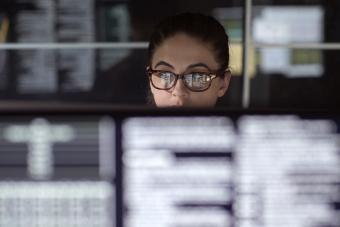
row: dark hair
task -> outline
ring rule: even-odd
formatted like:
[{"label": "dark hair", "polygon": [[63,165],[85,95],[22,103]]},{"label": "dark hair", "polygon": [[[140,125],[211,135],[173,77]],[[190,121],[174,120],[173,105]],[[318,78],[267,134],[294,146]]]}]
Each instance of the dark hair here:
[{"label": "dark hair", "polygon": [[151,36],[149,45],[148,50],[148,56],[150,66],[151,64],[151,60],[155,51],[163,42],[165,40],[179,33],[184,33],[194,38],[196,38],[210,45],[214,52],[215,57],[220,66],[220,70],[224,70],[223,71],[229,67],[229,40],[228,36],[225,31],[223,26],[215,19],[211,16],[204,15],[199,13],[183,13],[167,18],[157,25],[154,31]]}]

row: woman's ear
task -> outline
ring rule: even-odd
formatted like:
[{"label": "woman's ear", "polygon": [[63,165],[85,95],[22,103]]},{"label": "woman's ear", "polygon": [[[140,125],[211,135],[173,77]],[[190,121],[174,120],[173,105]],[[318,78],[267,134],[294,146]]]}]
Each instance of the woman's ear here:
[{"label": "woman's ear", "polygon": [[218,92],[218,97],[220,97],[224,96],[224,95],[228,89],[230,82],[231,76],[231,72],[228,68],[224,73],[224,77],[222,78],[221,79],[220,86]]}]

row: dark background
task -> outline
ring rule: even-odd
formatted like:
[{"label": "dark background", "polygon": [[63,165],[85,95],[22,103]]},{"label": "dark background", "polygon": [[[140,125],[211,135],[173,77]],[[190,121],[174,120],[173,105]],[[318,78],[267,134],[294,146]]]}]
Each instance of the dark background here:
[{"label": "dark background", "polygon": [[[25,55],[19,55],[25,50],[0,50],[0,55],[6,55],[0,67],[0,102],[10,102],[23,101],[28,102],[41,101],[46,102],[55,101],[63,103],[146,105],[146,98],[148,94],[148,83],[145,74],[145,67],[147,63],[146,48],[132,49],[87,49],[93,52],[93,60],[94,70],[83,77],[81,73],[77,74],[79,82],[73,80],[73,74],[78,68],[87,67],[86,62],[82,65],[72,64],[67,68],[60,67],[65,50],[61,49],[47,50],[54,53],[55,68],[56,88],[51,90],[20,91],[18,83],[23,76],[23,70],[20,65]],[[154,25],[163,18],[177,13],[186,11],[206,13],[216,16],[216,9],[230,9],[239,13],[231,19],[239,32],[239,36],[231,35],[233,27],[228,27],[229,23],[220,20],[230,35],[230,45],[243,44],[243,17],[244,5],[243,1],[223,1],[219,0],[209,1],[200,1],[188,0],[182,1],[132,0],[128,1],[102,0],[93,1],[92,22],[84,21],[84,24],[90,23],[93,29],[93,39],[79,38],[73,40],[60,38],[59,33],[65,27],[72,30],[72,25],[60,24],[57,20],[53,25],[54,37],[52,42],[58,43],[107,42],[147,42]],[[324,70],[320,77],[311,77],[307,75],[297,78],[290,78],[284,73],[266,73],[261,70],[261,63],[256,59],[255,74],[251,79],[250,102],[250,107],[261,108],[275,108],[294,109],[298,108],[311,109],[328,109],[337,107],[340,99],[338,68],[340,61],[338,48],[329,50],[318,50],[321,57],[321,63]],[[269,6],[320,6],[323,10],[323,38],[322,43],[340,43],[340,33],[337,28],[340,21],[340,2],[335,0],[324,1],[308,0],[277,0],[273,1],[265,0],[257,0],[253,2],[254,9]],[[31,43],[22,41],[18,19],[23,12],[41,13],[41,8],[38,1],[18,0],[14,1],[6,0],[0,3],[1,25],[4,17],[8,18],[9,28],[6,40],[7,43]],[[242,107],[242,70],[239,74],[236,70],[232,79],[229,91],[219,104],[224,107],[237,108]],[[54,10],[57,16],[62,13],[58,10],[59,0],[53,1],[56,6]],[[41,37],[38,42],[49,43],[52,41]],[[88,80],[86,86],[76,85],[83,80]],[[83,52],[79,51],[79,56],[72,54],[73,58],[81,57]],[[81,28],[75,26],[73,30],[81,32]],[[127,35],[121,36],[124,29],[128,30]],[[36,62],[35,68],[45,63]],[[122,18],[128,19],[126,23],[122,22]],[[255,50],[257,54],[260,47]],[[73,1],[76,6],[77,1]]]}]

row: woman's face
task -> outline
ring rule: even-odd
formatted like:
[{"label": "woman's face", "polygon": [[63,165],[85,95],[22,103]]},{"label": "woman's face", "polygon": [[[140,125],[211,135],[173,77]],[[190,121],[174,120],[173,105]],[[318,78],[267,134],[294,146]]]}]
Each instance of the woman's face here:
[{"label": "woman's face", "polygon": [[[218,64],[215,59],[213,51],[209,48],[210,46],[197,39],[191,37],[183,33],[179,33],[163,41],[163,42],[155,51],[151,61],[151,68],[154,70],[160,70],[172,72],[178,74],[197,72],[203,72],[210,73],[220,69]],[[208,90],[201,92],[194,92],[189,90],[184,84],[182,79],[178,79],[175,86],[168,90],[159,90],[150,85],[154,100],[157,107],[212,107],[215,105],[218,98],[224,95],[228,88],[230,75],[226,75],[224,78],[218,77],[212,80],[211,86]],[[226,74],[230,74],[227,71]]]}]

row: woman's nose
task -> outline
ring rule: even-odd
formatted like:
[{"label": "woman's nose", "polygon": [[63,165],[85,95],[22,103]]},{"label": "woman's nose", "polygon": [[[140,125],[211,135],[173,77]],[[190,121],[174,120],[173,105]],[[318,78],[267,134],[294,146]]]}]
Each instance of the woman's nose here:
[{"label": "woman's nose", "polygon": [[177,81],[177,82],[172,91],[172,95],[174,96],[181,97],[187,97],[188,95],[188,90],[185,86],[183,80],[179,78]]}]

